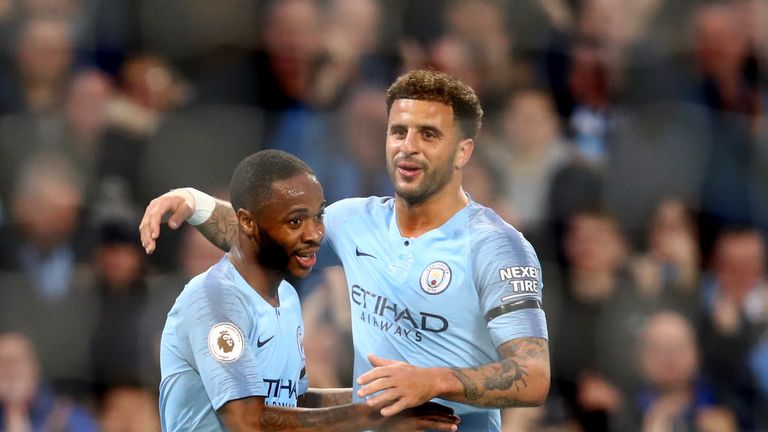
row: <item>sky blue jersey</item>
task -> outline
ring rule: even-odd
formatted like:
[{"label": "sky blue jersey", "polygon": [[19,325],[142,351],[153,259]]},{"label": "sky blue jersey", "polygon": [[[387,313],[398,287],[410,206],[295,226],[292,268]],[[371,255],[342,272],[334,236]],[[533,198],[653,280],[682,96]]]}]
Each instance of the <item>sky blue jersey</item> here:
[{"label": "sky blue jersey", "polygon": [[[520,233],[489,209],[472,201],[441,226],[416,238],[402,237],[397,226],[393,198],[370,197],[340,200],[325,209],[326,244],[330,245],[344,266],[350,296],[354,351],[354,379],[372,368],[367,359],[368,352],[389,359],[401,360],[420,367],[471,367],[499,361],[498,346],[512,339],[524,337],[547,338],[546,319],[541,307],[542,279],[540,265],[532,246]],[[500,429],[500,411],[437,400],[453,407],[462,418],[459,430],[476,431],[495,431]]]},{"label": "sky blue jersey", "polygon": [[193,278],[183,290],[168,315],[162,336],[161,355],[160,415],[163,431],[188,431],[195,430],[216,431],[225,429],[216,411],[229,401],[251,396],[263,396],[267,405],[295,407],[299,396],[307,391],[307,380],[304,367],[303,326],[298,295],[292,286],[284,280],[278,288],[280,307],[274,307],[265,301],[241,276],[226,256],[207,271]]}]

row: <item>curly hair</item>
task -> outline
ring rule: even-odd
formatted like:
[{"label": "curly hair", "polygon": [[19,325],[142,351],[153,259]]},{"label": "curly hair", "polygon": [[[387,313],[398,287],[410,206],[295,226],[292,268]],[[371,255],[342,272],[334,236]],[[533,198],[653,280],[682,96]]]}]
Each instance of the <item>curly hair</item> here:
[{"label": "curly hair", "polygon": [[410,99],[437,102],[443,103],[452,107],[454,116],[458,123],[464,138],[475,138],[480,129],[483,113],[479,99],[472,88],[464,83],[446,74],[437,71],[426,69],[422,69],[409,72],[400,76],[390,87],[387,92],[387,112],[389,113],[394,101],[400,99]]}]

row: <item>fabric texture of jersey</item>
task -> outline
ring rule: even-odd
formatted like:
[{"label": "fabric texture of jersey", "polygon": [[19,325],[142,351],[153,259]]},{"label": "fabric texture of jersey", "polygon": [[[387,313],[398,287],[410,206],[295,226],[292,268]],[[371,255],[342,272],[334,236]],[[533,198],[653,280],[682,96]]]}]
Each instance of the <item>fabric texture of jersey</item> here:
[{"label": "fabric texture of jersey", "polygon": [[288,282],[282,282],[278,289],[280,307],[274,307],[265,301],[241,276],[226,256],[206,272],[193,278],[181,293],[168,315],[161,341],[161,361],[160,412],[163,431],[226,430],[215,412],[229,401],[251,396],[263,396],[267,405],[295,407],[299,396],[308,389],[304,366],[303,325],[298,295]]},{"label": "fabric texture of jersey", "polygon": [[[384,358],[404,361],[420,367],[469,367],[500,361],[496,348],[504,342],[521,337],[547,338],[546,319],[541,308],[542,280],[539,262],[531,245],[521,234],[491,210],[472,201],[441,226],[413,239],[401,236],[395,219],[394,198],[348,198],[333,204],[326,209],[326,243],[331,246],[344,266],[350,295],[354,350],[354,379],[372,368],[367,359],[369,352]],[[500,429],[500,412],[446,401],[437,401],[453,407],[462,418],[461,430],[495,431]],[[516,308],[517,303],[532,306]]]}]

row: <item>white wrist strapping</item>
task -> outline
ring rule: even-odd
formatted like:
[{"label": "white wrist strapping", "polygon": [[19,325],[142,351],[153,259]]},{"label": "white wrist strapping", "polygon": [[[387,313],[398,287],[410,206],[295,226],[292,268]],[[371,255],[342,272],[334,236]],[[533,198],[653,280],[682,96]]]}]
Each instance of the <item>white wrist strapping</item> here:
[{"label": "white wrist strapping", "polygon": [[205,193],[191,187],[183,188],[192,195],[195,205],[193,214],[187,219],[187,223],[194,226],[202,224],[209,219],[216,205],[216,201],[215,198]]}]

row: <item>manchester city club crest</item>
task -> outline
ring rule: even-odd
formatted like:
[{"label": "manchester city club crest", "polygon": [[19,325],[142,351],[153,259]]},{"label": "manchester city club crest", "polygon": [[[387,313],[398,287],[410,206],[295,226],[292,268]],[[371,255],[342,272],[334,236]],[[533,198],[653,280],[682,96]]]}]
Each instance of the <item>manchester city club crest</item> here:
[{"label": "manchester city club crest", "polygon": [[439,294],[447,289],[451,281],[451,269],[446,263],[438,261],[439,262],[434,262],[427,266],[421,275],[420,281],[420,285],[423,291],[431,295]]}]

